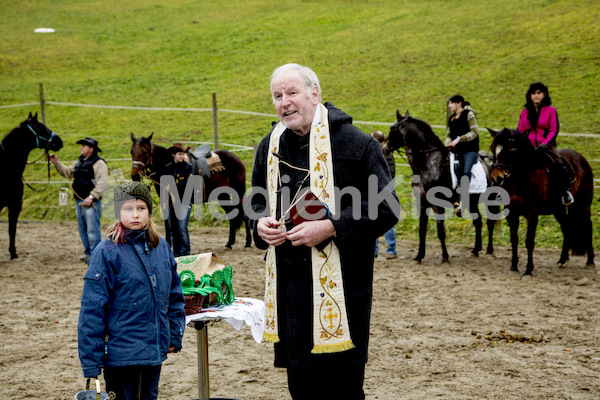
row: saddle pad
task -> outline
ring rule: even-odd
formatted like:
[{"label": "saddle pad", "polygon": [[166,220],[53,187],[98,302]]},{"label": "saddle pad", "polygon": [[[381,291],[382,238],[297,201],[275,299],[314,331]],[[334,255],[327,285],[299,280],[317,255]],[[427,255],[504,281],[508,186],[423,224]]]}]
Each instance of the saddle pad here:
[{"label": "saddle pad", "polygon": [[[477,163],[474,164],[471,171],[471,178],[469,188],[469,194],[480,194],[484,193],[487,189],[487,179],[484,168],[479,159],[478,159]],[[458,181],[456,176],[455,171],[454,165],[459,163],[455,158],[454,153],[450,152],[450,163],[451,167],[450,169],[453,189],[457,188]]]}]

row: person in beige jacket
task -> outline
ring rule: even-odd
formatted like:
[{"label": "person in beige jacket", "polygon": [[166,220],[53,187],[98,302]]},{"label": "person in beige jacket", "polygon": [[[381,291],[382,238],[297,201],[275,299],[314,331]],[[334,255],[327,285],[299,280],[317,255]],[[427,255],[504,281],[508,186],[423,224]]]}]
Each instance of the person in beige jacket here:
[{"label": "person in beige jacket", "polygon": [[81,145],[81,153],[79,159],[71,166],[66,166],[60,162],[55,154],[50,154],[49,159],[61,175],[69,179],[73,178],[72,187],[76,205],[76,212],[80,237],[84,248],[84,255],[81,260],[87,262],[93,250],[101,241],[100,223],[102,194],[108,185],[108,170],[106,162],[97,155],[101,151],[96,140],[92,138],[86,138],[75,142]]}]

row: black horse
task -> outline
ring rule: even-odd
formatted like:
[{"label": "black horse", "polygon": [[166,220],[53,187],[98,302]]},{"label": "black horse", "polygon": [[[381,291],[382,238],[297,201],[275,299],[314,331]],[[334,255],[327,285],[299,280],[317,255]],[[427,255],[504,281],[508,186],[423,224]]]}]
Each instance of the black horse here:
[{"label": "black horse", "polygon": [[[212,153],[217,155],[220,160],[221,166],[218,171],[208,174],[204,171],[198,171],[196,167],[197,163],[192,152],[188,153],[191,161],[195,168],[195,173],[203,176],[203,186],[204,200],[207,200],[215,189],[224,186],[232,188],[236,192],[240,202],[233,205],[226,205],[222,206],[226,214],[235,213],[234,217],[229,220],[230,225],[228,242],[225,246],[231,250],[236,240],[236,232],[244,221],[246,229],[246,242],[245,247],[251,247],[252,236],[243,209],[243,200],[246,189],[246,170],[242,161],[232,152],[225,150],[216,150]],[[133,180],[140,180],[143,175],[154,181],[156,191],[160,194],[160,177],[165,175],[165,165],[173,161],[173,157],[169,154],[166,148],[155,144],[151,142],[152,134],[148,137],[142,137],[138,139],[132,133],[131,137],[133,144],[131,149],[132,161],[132,170],[131,175]],[[220,193],[217,199],[228,202],[231,198],[227,193]]]},{"label": "black horse", "polygon": [[[446,204],[451,208],[450,195],[443,201],[438,197],[441,193],[436,194],[437,201],[430,202],[431,194],[442,189],[448,193],[452,191],[450,164],[448,157],[449,151],[432,129],[430,125],[423,121],[411,117],[408,112],[403,116],[397,111],[397,121],[391,126],[389,134],[384,143],[384,152],[396,151],[403,147],[414,175],[413,182],[413,192],[418,193],[420,202],[419,247],[418,253],[414,260],[420,264],[425,255],[427,226],[429,217],[427,211],[430,207],[436,215],[437,231],[442,249],[442,262],[448,262],[449,257],[445,242],[446,236],[444,224],[445,208],[441,205]],[[479,202],[484,200],[483,196],[475,194],[469,194],[469,209],[475,228],[476,238],[475,245],[471,252],[477,257],[482,249],[482,220],[478,207]],[[487,222],[488,232],[488,242],[486,254],[493,255],[493,234],[495,221],[489,218]],[[482,157],[483,165],[489,180],[489,165],[485,164],[486,159],[491,160],[491,155],[487,154],[488,157]],[[488,205],[488,212],[498,215],[500,206]],[[480,152],[480,156],[485,156],[486,152]]]},{"label": "black horse", "polygon": [[510,194],[507,219],[511,231],[512,259],[511,271],[518,271],[518,237],[519,217],[524,216],[527,221],[527,232],[526,243],[528,259],[525,275],[531,275],[533,270],[533,252],[539,215],[554,215],[560,225],[563,236],[563,244],[558,266],[563,267],[569,258],[569,248],[579,253],[587,253],[587,267],[594,267],[594,254],[592,243],[591,205],[593,198],[593,176],[591,168],[586,159],[581,154],[569,149],[558,149],[558,153],[569,163],[575,173],[575,180],[570,189],[576,201],[567,208],[561,202],[562,191],[557,179],[551,179],[552,172],[549,172],[547,151],[534,148],[529,139],[519,131],[505,128],[498,132],[488,129],[493,137],[491,147],[494,157],[493,180]]},{"label": "black horse", "polygon": [[59,136],[37,120],[37,113],[33,116],[30,112],[28,118],[4,137],[0,145],[0,168],[2,172],[2,182],[3,188],[0,195],[0,210],[8,206],[9,224],[9,250],[11,259],[18,258],[15,245],[15,241],[18,218],[22,207],[23,189],[23,182],[22,177],[30,151],[35,148],[45,149],[47,155],[48,150],[57,151],[62,148],[63,144]]}]

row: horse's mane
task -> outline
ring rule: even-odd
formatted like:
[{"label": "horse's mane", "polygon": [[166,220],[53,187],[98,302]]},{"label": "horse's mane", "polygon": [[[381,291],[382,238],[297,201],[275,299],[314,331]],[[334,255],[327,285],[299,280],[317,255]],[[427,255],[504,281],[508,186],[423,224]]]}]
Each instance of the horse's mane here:
[{"label": "horse's mane", "polygon": [[422,120],[410,117],[409,121],[415,124],[419,130],[423,133],[423,135],[427,142],[438,148],[443,148],[445,147],[441,140],[433,130],[431,126],[426,122]]},{"label": "horse's mane", "polygon": [[491,148],[494,149],[499,145],[511,148],[517,150],[514,154],[516,158],[514,159],[521,165],[537,166],[537,167],[545,165],[546,159],[544,152],[539,149],[536,149],[525,134],[515,129],[504,128],[500,131],[497,131],[492,141]]},{"label": "horse's mane", "polygon": [[500,143],[503,143],[507,141],[511,138],[515,140],[517,147],[527,151],[532,151],[534,150],[533,146],[530,141],[525,134],[517,130],[505,128],[497,132],[492,142],[492,147]]}]

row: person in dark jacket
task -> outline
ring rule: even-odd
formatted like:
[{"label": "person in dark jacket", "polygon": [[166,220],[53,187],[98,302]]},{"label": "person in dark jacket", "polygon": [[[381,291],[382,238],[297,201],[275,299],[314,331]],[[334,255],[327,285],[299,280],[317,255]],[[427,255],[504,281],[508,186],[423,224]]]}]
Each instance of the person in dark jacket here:
[{"label": "person in dark jacket", "polygon": [[[395,230],[393,226],[384,234],[384,238],[386,242],[387,246],[386,253],[386,259],[390,260],[397,258],[396,245],[396,239]],[[390,153],[384,156],[388,165],[392,179],[392,181],[395,177],[395,161],[394,156],[392,151]],[[374,139],[378,141],[382,146],[385,139],[383,132],[378,130],[379,131],[374,131],[371,135]],[[378,257],[379,247],[379,239],[376,239],[375,251],[374,256],[376,259]]]},{"label": "person in dark jacket", "polygon": [[85,275],[78,326],[78,349],[84,377],[89,378],[97,377],[103,368],[107,392],[114,398],[124,400],[142,399],[148,400],[157,398],[161,366],[168,353],[177,352],[181,349],[185,323],[184,299],[176,262],[165,240],[160,237],[151,218],[152,202],[149,186],[140,182],[131,182],[115,187],[115,215],[117,222],[111,227],[107,236],[93,252]]},{"label": "person in dark jacket", "polygon": [[[171,191],[171,196],[178,196],[179,198],[175,200],[171,198],[169,202],[167,242],[172,245],[173,252],[175,257],[190,255],[190,243],[188,226],[192,208],[191,204],[192,198],[189,202],[183,203],[185,190],[188,182],[189,177],[193,174],[193,166],[184,159],[188,149],[184,149],[182,144],[178,143],[174,143],[168,150],[173,157],[173,162],[165,165],[166,173],[174,177],[176,187],[176,191]],[[175,207],[179,208],[177,213]]]},{"label": "person in dark jacket", "polygon": [[105,161],[97,155],[101,150],[96,139],[86,138],[75,142],[81,145],[79,159],[71,166],[66,166],[60,162],[55,154],[49,155],[49,159],[61,175],[67,178],[73,178],[72,190],[74,194],[79,233],[84,249],[83,261],[87,262],[93,250],[101,241],[100,223],[102,204],[102,195],[108,184],[108,169]]},{"label": "person in dark jacket", "polygon": [[[476,116],[469,102],[465,101],[464,97],[460,95],[454,95],[448,101],[448,107],[451,114],[447,123],[446,140],[445,142],[455,156],[458,163],[458,168],[455,167],[458,184],[460,184],[462,176],[466,176],[470,181],[472,167],[478,162],[479,142],[479,134]],[[459,200],[455,194],[455,211],[459,212],[460,208]]]},{"label": "person in dark jacket", "polygon": [[[310,68],[296,64],[287,64],[274,70],[271,81],[271,94],[280,120],[258,146],[252,177],[253,194],[249,200],[252,207],[251,223],[256,246],[267,250],[267,280],[266,289],[265,340],[275,342],[275,366],[287,369],[289,390],[293,399],[364,399],[363,381],[368,352],[373,275],[374,241],[397,222],[400,210],[388,167],[378,142],[352,125],[352,117],[327,102],[322,105],[319,79]],[[302,189],[308,188],[319,200],[318,212],[305,216],[306,220],[294,226],[293,219],[304,211],[301,205],[286,218],[288,206],[296,200],[306,198]],[[349,190],[344,196],[339,190]]]}]

